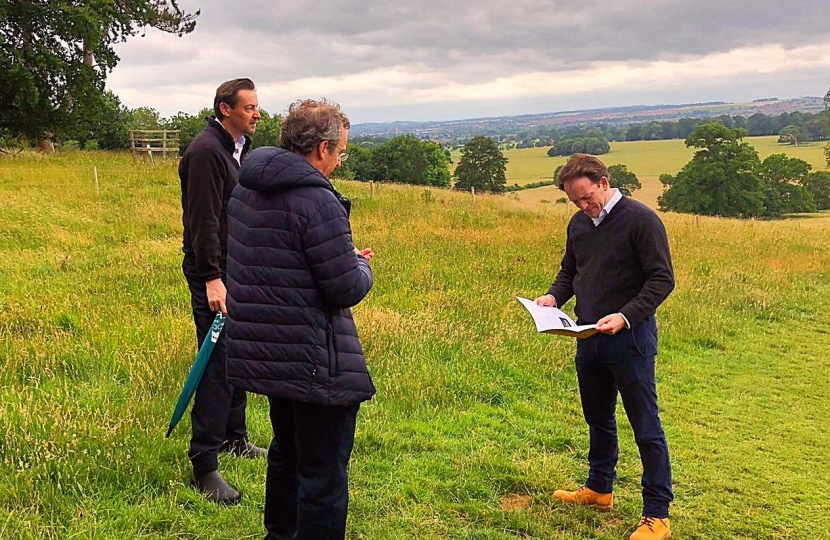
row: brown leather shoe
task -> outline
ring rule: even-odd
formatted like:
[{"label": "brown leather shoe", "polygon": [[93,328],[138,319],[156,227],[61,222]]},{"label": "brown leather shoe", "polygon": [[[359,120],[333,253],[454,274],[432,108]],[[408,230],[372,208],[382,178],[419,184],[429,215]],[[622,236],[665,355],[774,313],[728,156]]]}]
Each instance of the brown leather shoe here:
[{"label": "brown leather shoe", "polygon": [[596,492],[585,486],[581,486],[578,490],[572,491],[558,490],[554,492],[554,497],[566,503],[571,503],[594,508],[600,511],[612,511],[614,498],[613,493],[609,493],[605,494]]},{"label": "brown leather shoe", "polygon": [[227,483],[218,471],[213,471],[206,473],[201,473],[194,471],[193,478],[191,482],[191,486],[204,494],[207,500],[221,504],[230,505],[235,505],[240,501],[241,495],[236,489]]},{"label": "brown leather shoe", "polygon": [[235,456],[250,459],[254,459],[266,457],[267,453],[266,449],[255,445],[246,439],[239,439],[234,441],[226,442],[220,447],[219,452],[228,452]]},{"label": "brown leather shoe", "polygon": [[629,540],[664,540],[670,538],[671,534],[671,527],[669,518],[658,518],[643,516],[635,532],[631,535]]}]

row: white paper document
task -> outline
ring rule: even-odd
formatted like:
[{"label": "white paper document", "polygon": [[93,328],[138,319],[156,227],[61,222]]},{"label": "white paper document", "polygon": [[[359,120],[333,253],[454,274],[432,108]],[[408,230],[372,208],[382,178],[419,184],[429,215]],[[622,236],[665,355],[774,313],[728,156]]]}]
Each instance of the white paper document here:
[{"label": "white paper document", "polygon": [[536,326],[538,332],[581,338],[585,338],[590,336],[597,332],[596,324],[584,325],[578,325],[565,313],[559,309],[554,307],[545,307],[539,306],[532,300],[525,298],[517,297],[517,300],[525,307],[532,317]]}]

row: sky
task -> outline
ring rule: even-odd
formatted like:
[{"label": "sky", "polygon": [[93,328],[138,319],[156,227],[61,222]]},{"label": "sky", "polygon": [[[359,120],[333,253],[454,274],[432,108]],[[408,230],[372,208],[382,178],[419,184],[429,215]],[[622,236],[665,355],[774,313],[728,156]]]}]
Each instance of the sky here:
[{"label": "sky", "polygon": [[354,0],[343,2],[295,0],[178,0],[179,7],[188,12],[201,10],[195,31],[181,38],[150,29],[115,47],[121,60],[106,82],[128,107],[149,106],[167,117],[181,111],[193,114],[211,105],[216,88],[224,80],[247,76],[255,81],[260,106],[272,114],[283,114],[296,99],[325,97],[339,103],[353,123],[463,119],[618,106],[668,104],[715,101],[741,102],[770,97],[823,96],[830,88],[830,12],[829,0],[616,0],[612,2],[585,0]]}]

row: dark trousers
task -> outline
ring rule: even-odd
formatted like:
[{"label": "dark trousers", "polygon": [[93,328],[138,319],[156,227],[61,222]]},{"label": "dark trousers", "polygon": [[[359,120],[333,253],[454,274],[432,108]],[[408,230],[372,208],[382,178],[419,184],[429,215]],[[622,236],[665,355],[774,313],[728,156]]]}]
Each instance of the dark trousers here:
[{"label": "dark trousers", "polygon": [[[246,408],[247,396],[245,391],[235,388],[227,382],[224,331],[216,344],[203,376],[195,392],[191,413],[192,433],[188,455],[194,470],[201,473],[215,471],[218,466],[217,454],[224,443],[247,439],[246,416]],[[194,276],[195,269],[184,263],[183,271],[190,290],[193,316],[196,329],[197,347],[201,346],[214,320],[216,313],[210,310],[208,303],[205,282]]]},{"label": "dark trousers", "polygon": [[356,420],[359,404],[344,407],[320,405],[273,398],[269,398],[271,419],[274,435],[268,454],[264,524],[267,531],[266,540],[343,540],[345,536],[348,502],[348,464],[353,446]]},{"label": "dark trousers", "polygon": [[668,517],[668,507],[673,498],[670,461],[667,444],[658,413],[655,373],[655,358],[657,350],[656,317],[652,316],[630,329],[625,329],[615,335],[596,334],[590,338],[577,341],[576,366],[583,412],[590,431],[589,474],[585,486],[600,493],[611,493],[615,477],[615,470],[619,453],[615,412],[618,392],[621,396],[624,408],[633,430],[643,466],[642,493],[644,504],[643,515],[660,518]]}]

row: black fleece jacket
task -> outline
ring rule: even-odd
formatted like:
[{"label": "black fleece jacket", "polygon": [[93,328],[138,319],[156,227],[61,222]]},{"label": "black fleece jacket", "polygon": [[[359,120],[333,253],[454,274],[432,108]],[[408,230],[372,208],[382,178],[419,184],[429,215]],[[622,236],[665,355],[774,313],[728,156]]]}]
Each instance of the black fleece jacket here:
[{"label": "black fleece jacket", "polygon": [[[232,190],[238,183],[239,165],[233,157],[235,142],[222,125],[213,117],[208,117],[205,129],[190,143],[179,164],[179,172],[182,196],[183,250],[186,267],[195,268],[196,277],[208,281],[221,277],[226,267],[227,253],[227,206]],[[241,159],[245,157],[252,141],[247,136]]]},{"label": "black fleece jacket", "polygon": [[605,315],[621,312],[633,326],[652,315],[674,288],[674,276],[665,227],[656,213],[641,203],[624,196],[599,225],[595,226],[590,217],[581,211],[573,216],[568,226],[566,248],[560,271],[548,292],[561,308],[574,294],[576,298],[575,312],[581,325],[595,323]]}]

